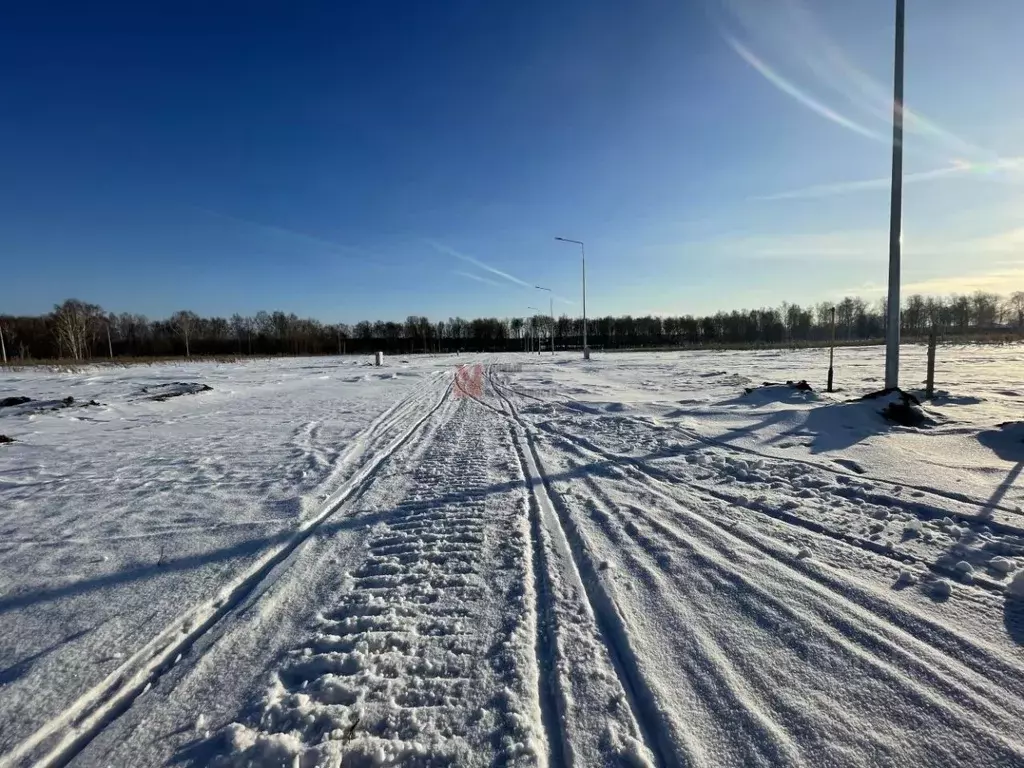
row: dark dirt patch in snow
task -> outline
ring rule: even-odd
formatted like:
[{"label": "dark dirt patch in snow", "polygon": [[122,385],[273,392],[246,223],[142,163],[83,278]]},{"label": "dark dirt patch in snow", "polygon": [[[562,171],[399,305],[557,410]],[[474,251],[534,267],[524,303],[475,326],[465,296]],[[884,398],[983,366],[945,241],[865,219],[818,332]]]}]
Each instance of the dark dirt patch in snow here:
[{"label": "dark dirt patch in snow", "polygon": [[0,434],[0,445],[9,444],[15,442],[12,438],[2,434]]},{"label": "dark dirt patch in snow", "polygon": [[141,388],[142,393],[149,396],[148,399],[161,402],[171,399],[171,398],[208,391],[213,391],[211,386],[194,382],[172,382],[170,383],[150,386]]},{"label": "dark dirt patch in snow", "polygon": [[818,396],[805,380],[798,381],[788,381],[784,383],[772,382],[765,382],[761,385],[744,387],[743,395],[725,404],[748,404],[752,401],[758,401],[762,403],[777,402],[797,402],[802,403],[817,400]]},{"label": "dark dirt patch in snow", "polygon": [[919,400],[914,394],[897,389],[885,389],[865,395],[860,400],[883,400],[887,401],[881,412],[886,419],[902,426],[919,428],[934,425],[934,420],[924,411]]},{"label": "dark dirt patch in snow", "polygon": [[24,415],[49,411],[57,411],[73,407],[77,408],[102,405],[94,400],[86,402],[76,402],[74,398],[70,396],[59,400],[36,400],[26,397],[20,397],[6,398],[2,403],[2,407],[9,408],[5,413],[12,415]]},{"label": "dark dirt patch in snow", "polygon": [[784,384],[776,382],[765,382],[761,385],[756,387],[749,387],[745,389],[746,394],[751,394],[756,391],[768,389],[789,389],[804,392],[813,392],[813,388],[804,380],[798,381],[788,381]]}]

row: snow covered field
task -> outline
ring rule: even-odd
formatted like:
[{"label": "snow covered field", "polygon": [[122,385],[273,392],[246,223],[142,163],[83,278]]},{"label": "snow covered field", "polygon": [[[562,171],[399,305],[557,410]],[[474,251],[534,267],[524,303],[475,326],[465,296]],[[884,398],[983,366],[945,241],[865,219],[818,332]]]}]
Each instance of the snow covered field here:
[{"label": "snow covered field", "polygon": [[[881,386],[882,348],[837,350],[835,395],[746,386],[805,378],[819,390],[828,367],[826,350],[597,354],[587,363],[569,354],[394,358],[378,369],[352,357],[0,373],[0,398],[31,397],[0,408],[0,433],[15,441],[0,446],[0,766],[722,765],[1024,765],[1024,485],[1024,347],[940,347],[936,400],[924,406],[931,424],[922,430],[891,426],[878,415],[879,402],[851,400]],[[924,378],[924,348],[903,349],[903,386],[913,388]]]}]

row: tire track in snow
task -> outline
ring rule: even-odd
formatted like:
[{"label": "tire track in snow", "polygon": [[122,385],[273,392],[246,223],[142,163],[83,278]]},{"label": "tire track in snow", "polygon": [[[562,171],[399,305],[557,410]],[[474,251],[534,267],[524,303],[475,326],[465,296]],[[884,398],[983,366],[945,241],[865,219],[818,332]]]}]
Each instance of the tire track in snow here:
[{"label": "tire track in snow", "polygon": [[[410,439],[450,397],[453,385],[449,382],[433,406],[397,438],[363,462],[359,470],[327,499],[315,515],[302,521],[289,539],[265,553],[248,568],[222,587],[216,597],[191,609],[180,616],[98,684],[68,706],[60,716],[47,722],[0,759],[0,768],[16,768],[27,765],[43,768],[66,765],[99,733],[128,709],[136,698],[150,689],[194,644],[255,590],[282,564],[328,519],[333,516],[348,498],[365,486],[386,459]],[[388,409],[377,418],[346,454],[347,462],[373,446],[376,435],[384,434],[407,418],[412,403],[418,403],[424,392],[418,391]]]},{"label": "tire track in snow", "polygon": [[[726,535],[762,550],[766,555],[819,582],[827,589],[848,599],[870,612],[882,613],[888,623],[902,627],[912,638],[920,635],[941,636],[944,643],[937,649],[959,662],[967,664],[980,673],[1000,670],[1014,679],[1020,672],[975,644],[922,617],[910,615],[836,577],[828,575],[822,568],[806,562],[791,549],[771,544],[768,539],[750,532],[732,520],[724,520],[694,510],[721,507],[723,502],[739,506],[744,510],[762,514],[768,519],[789,523],[788,519],[739,502],[732,495],[719,493],[689,481],[684,489],[680,489],[681,478],[646,465],[636,459],[604,451],[585,439],[550,430],[548,434],[563,441],[581,456],[590,461],[596,457],[620,466],[619,477],[624,482],[630,481],[629,472],[640,496],[652,496],[688,516],[697,516],[704,524],[715,526]],[[850,541],[818,526],[801,526],[812,533],[834,540],[838,543],[858,546],[859,540]],[[887,551],[868,551],[902,564],[907,557]],[[1002,591],[1002,586],[975,581],[975,585]],[[675,493],[682,493],[686,498],[676,498]],[[946,573],[946,569],[936,568],[938,572]]]},{"label": "tire track in snow", "polygon": [[[817,639],[831,644],[831,654],[871,669],[869,680],[883,679],[952,729],[981,738],[988,753],[1016,762],[1024,758],[1024,750],[1018,740],[1007,740],[1024,712],[1020,670],[955,633],[856,589],[851,603],[848,599],[852,586],[833,577],[807,582],[802,579],[824,569],[803,562],[791,551],[782,552],[757,536],[742,536],[743,541],[758,547],[784,569],[779,579],[797,580],[789,602],[778,599],[772,590],[758,588],[729,563],[730,544],[711,555],[700,542],[709,535],[726,540],[736,533],[713,517],[691,511],[663,488],[664,480],[677,485],[679,478],[663,478],[635,459],[589,448],[589,442],[548,429],[550,436],[562,439],[588,463],[596,456],[624,468],[610,470],[601,482],[625,482],[624,498],[658,500],[696,524],[677,530],[675,522],[631,507],[632,517],[624,523],[614,504],[593,477],[587,480],[589,495],[605,511],[592,513],[604,518],[604,532],[613,543],[609,551],[621,552],[639,582],[658,595],[650,605],[669,604],[663,583],[670,582],[677,593],[693,592],[693,583],[674,571],[670,553],[659,542],[671,541],[689,557],[702,557],[703,569],[719,569],[722,581],[708,593],[714,597],[722,588],[747,593],[746,612],[756,625],[781,626],[779,617],[809,629]],[[713,634],[695,628],[700,612],[661,637],[691,637],[689,645],[674,655],[685,667],[695,655],[706,663],[692,670],[691,679],[716,673],[718,682],[712,689],[733,696],[733,712],[749,711],[752,732],[760,733],[758,744],[774,741],[784,750],[768,757],[770,762],[792,762],[792,746],[748,699],[743,685],[756,680],[762,700],[780,707],[778,694],[750,662],[747,647],[734,648],[731,655],[721,653]],[[696,501],[718,506],[721,500],[703,489],[687,494]],[[807,722],[798,707],[787,710],[789,722]],[[802,614],[794,612],[789,603],[813,606]],[[637,524],[655,529],[654,537],[641,534]],[[740,675],[731,659],[746,663]],[[981,722],[971,716],[984,712]]]},{"label": "tire track in snow", "polygon": [[[562,514],[562,509],[553,503],[548,480],[531,436],[531,429],[520,417],[513,403],[505,396],[489,368],[486,376],[503,407],[499,412],[511,421],[511,433],[517,443],[524,478],[531,494],[537,520],[535,546],[544,565],[544,577],[550,594],[553,574],[561,572],[561,582],[567,582],[573,595],[564,595],[562,599],[584,601],[587,615],[596,625],[597,640],[608,657],[629,711],[628,717],[620,717],[623,733],[612,732],[600,749],[614,752],[617,759],[641,765],[653,763],[664,766],[675,763],[666,757],[671,753],[666,721],[653,705],[654,699],[645,679],[640,675],[636,658],[629,645],[627,628],[614,601],[603,588],[594,564],[571,524]],[[549,604],[541,609],[555,629],[555,644],[559,645],[557,636],[564,631],[561,650],[580,653],[585,645],[580,644],[579,631],[559,616],[556,606]],[[564,761],[570,766],[578,763],[573,738],[581,735],[561,733]],[[572,719],[566,707],[573,694],[564,689],[559,675],[555,681],[560,687],[559,709],[563,720]],[[593,712],[573,712],[572,716],[584,722],[593,718]]]},{"label": "tire track in snow", "polygon": [[[696,443],[723,450],[729,453],[749,456],[773,462],[804,466],[841,478],[857,481],[866,481],[885,486],[898,486],[915,491],[919,499],[906,505],[929,517],[942,517],[948,515],[969,524],[986,524],[993,530],[1012,535],[1024,536],[1024,528],[1017,527],[1016,522],[1024,517],[1024,511],[1005,504],[991,504],[986,500],[975,498],[965,494],[902,481],[898,483],[859,472],[845,471],[834,466],[803,458],[773,454],[710,437],[677,423],[671,423],[663,426],[682,435]],[[579,416],[580,410],[571,406],[577,402],[570,399],[547,399],[519,390],[506,381],[501,386],[519,397],[530,400],[542,405],[558,407]],[[928,495],[944,501],[964,504],[984,510],[992,510],[1005,513],[1006,522],[995,520],[985,512],[976,514],[940,507],[922,500]],[[613,417],[649,429],[654,425],[648,418],[621,413],[617,413]]]},{"label": "tire track in snow", "polygon": [[[959,581],[962,574],[952,565],[918,556],[904,550],[898,550],[863,537],[755,500],[708,485],[695,478],[685,478],[688,486],[716,499],[740,506],[757,514],[771,517],[788,524],[859,548],[902,565],[919,565],[938,575]],[[582,448],[607,461],[632,468],[648,477],[670,484],[678,484],[682,479],[673,472],[653,466],[641,459],[603,449],[587,438],[558,430],[549,423],[534,424],[537,429]],[[904,502],[888,496],[875,498],[866,494],[866,500],[880,501],[890,508],[899,507],[918,518],[923,514],[930,519],[947,515],[971,526],[985,526],[993,531],[1024,540],[1024,530],[985,518],[952,510],[934,508],[916,501]],[[972,581],[974,585],[1001,595],[1005,592],[1005,585],[989,578],[981,572],[974,572]],[[764,455],[767,460],[788,464],[796,463],[822,469],[841,478],[846,474],[813,463]],[[630,422],[650,427],[644,420],[627,418]],[[834,493],[844,498],[848,495],[841,489]]]},{"label": "tire track in snow", "polygon": [[[607,548],[651,597],[643,604],[659,606],[660,631],[654,633],[676,650],[671,655],[693,685],[709,710],[729,713],[735,727],[744,722],[759,750],[774,741],[786,751],[764,754],[769,763],[800,762],[764,710],[778,712],[791,731],[812,733],[823,725],[784,695],[786,688],[813,689],[817,683],[809,679],[803,685],[772,678],[773,665],[764,663],[764,658],[780,640],[814,663],[827,664],[826,672],[844,668],[860,670],[862,679],[887,688],[885,699],[891,709],[901,705],[905,714],[928,713],[928,726],[943,723],[942,730],[976,738],[985,749],[1012,761],[1024,758],[1021,744],[1007,739],[1024,713],[1021,675],[989,653],[966,659],[951,659],[919,638],[847,601],[843,594],[811,583],[789,567],[794,554],[751,567],[738,558],[727,533],[718,530],[710,521],[628,478],[612,476],[587,479],[586,505],[598,529],[611,543]],[[741,625],[764,632],[770,643],[759,653],[754,638]],[[854,711],[847,690],[832,688],[834,698],[848,698],[842,712]],[[614,500],[603,488],[620,484],[624,486]],[[757,762],[755,754],[735,757],[747,763]],[[659,501],[675,515],[660,514]]]},{"label": "tire track in snow", "polygon": [[530,672],[531,634],[527,527],[524,507],[508,501],[525,497],[512,483],[494,483],[496,477],[508,478],[515,467],[512,445],[503,425],[454,400],[448,415],[413,463],[412,479],[399,504],[372,529],[363,563],[348,575],[348,585],[337,602],[320,615],[317,631],[289,653],[278,669],[257,727],[233,725],[229,736],[234,751],[216,763],[235,767],[285,761],[297,764],[534,765],[544,754],[533,698],[536,674]]}]

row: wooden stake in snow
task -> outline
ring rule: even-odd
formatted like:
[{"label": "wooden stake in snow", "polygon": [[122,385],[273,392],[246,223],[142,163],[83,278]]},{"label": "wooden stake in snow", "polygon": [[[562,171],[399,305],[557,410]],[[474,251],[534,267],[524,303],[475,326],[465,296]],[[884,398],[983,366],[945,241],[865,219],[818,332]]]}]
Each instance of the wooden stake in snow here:
[{"label": "wooden stake in snow", "polygon": [[929,400],[934,397],[934,374],[936,353],[937,339],[936,333],[933,328],[929,336],[927,359],[926,397]]},{"label": "wooden stake in snow", "polygon": [[832,306],[831,313],[831,334],[830,357],[830,361],[827,380],[827,391],[831,393],[833,391],[834,357],[834,349],[836,333],[836,308]]}]

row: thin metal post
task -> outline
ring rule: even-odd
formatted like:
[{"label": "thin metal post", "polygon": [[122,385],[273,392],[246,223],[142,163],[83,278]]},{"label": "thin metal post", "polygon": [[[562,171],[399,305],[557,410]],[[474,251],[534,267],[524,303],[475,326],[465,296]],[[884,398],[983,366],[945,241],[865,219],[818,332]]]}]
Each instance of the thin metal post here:
[{"label": "thin metal post", "polygon": [[903,133],[905,0],[896,0],[894,83],[893,118],[893,137],[890,224],[888,292],[888,318],[885,381],[886,389],[893,389],[899,387],[900,300],[901,254]]},{"label": "thin metal post", "polygon": [[934,328],[930,331],[927,358],[926,398],[930,400],[934,397],[934,379],[937,339],[937,335]]},{"label": "thin metal post", "polygon": [[584,359],[589,359],[589,350],[587,340],[586,290],[585,247],[583,241],[561,237],[555,237],[556,240],[580,245],[581,249],[582,283],[583,329],[582,339],[583,345],[583,353]]},{"label": "thin metal post", "polygon": [[827,391],[831,393],[833,390],[834,364],[834,350],[836,334],[836,308],[832,306],[831,313],[831,335],[830,356],[827,383]]},{"label": "thin metal post", "polygon": [[110,325],[109,320],[106,325],[106,332],[108,344],[108,358],[112,360],[113,356],[112,347],[111,335],[110,330]]}]

